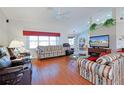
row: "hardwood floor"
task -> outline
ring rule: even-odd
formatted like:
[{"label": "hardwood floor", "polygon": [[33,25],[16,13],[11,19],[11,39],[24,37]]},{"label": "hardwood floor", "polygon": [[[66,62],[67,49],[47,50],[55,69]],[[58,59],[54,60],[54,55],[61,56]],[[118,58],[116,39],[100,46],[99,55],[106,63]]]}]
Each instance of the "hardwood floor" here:
[{"label": "hardwood floor", "polygon": [[43,84],[48,85],[90,85],[91,83],[84,79],[79,75],[79,71],[76,64],[76,61],[72,60],[67,56],[63,57],[60,57],[47,59],[41,60],[34,60],[32,63],[32,84],[37,85],[45,85]]}]

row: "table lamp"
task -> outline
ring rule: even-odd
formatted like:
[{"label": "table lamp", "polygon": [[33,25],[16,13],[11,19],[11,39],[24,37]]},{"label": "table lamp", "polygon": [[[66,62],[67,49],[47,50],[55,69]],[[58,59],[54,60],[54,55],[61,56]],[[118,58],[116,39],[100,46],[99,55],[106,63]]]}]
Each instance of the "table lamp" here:
[{"label": "table lamp", "polygon": [[12,59],[16,58],[16,55],[17,57],[19,53],[18,48],[25,46],[23,45],[25,44],[21,41],[16,40],[12,40],[9,46],[9,50],[11,58]]}]

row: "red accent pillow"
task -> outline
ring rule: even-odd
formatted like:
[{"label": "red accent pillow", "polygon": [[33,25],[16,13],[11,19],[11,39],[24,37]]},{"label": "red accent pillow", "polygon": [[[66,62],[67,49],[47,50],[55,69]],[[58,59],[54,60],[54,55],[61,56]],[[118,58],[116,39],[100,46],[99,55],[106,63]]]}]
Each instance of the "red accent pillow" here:
[{"label": "red accent pillow", "polygon": [[101,52],[100,57],[108,54],[109,53]]},{"label": "red accent pillow", "polygon": [[116,52],[123,52],[124,54],[124,50],[120,50],[118,51]]},{"label": "red accent pillow", "polygon": [[95,61],[99,58],[97,57],[88,57],[90,58],[86,58],[91,61]]}]

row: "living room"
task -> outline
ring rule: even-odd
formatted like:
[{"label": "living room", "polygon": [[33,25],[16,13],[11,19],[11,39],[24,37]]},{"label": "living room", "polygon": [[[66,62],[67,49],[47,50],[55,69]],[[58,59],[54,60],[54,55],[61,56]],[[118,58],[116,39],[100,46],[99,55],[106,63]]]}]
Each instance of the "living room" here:
[{"label": "living room", "polygon": [[[124,84],[123,75],[124,75],[123,70],[124,70],[123,65],[124,39],[124,31],[123,33],[124,25],[124,8],[96,7],[91,8],[83,7],[34,7],[36,8],[30,7],[22,7],[24,8],[16,7],[1,7],[0,10],[0,47],[1,53],[0,69],[0,73],[1,77],[0,80],[0,84],[19,85],[64,85],[94,85],[92,84],[99,85],[119,85]],[[94,70],[98,68],[99,66],[98,72]],[[90,69],[86,68],[93,68],[94,72]],[[7,75],[10,75],[11,78],[8,78]],[[111,65],[116,61],[116,64]],[[14,64],[13,67],[9,64]],[[112,69],[113,67],[119,70]],[[25,72],[21,73],[23,69]],[[5,55],[5,51],[8,51]],[[15,78],[13,75],[14,72]],[[26,59],[22,59],[26,57]],[[7,72],[10,71],[11,73]]]}]

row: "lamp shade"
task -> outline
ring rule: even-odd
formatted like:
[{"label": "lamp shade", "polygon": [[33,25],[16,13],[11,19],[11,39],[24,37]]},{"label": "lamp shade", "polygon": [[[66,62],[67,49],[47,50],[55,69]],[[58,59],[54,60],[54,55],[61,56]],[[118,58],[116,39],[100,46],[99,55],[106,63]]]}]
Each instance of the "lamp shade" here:
[{"label": "lamp shade", "polygon": [[20,41],[19,40],[21,47],[24,47],[24,42]]},{"label": "lamp shade", "polygon": [[15,40],[11,41],[11,42],[9,46],[9,48],[18,48],[24,46],[24,43],[22,41]]}]

